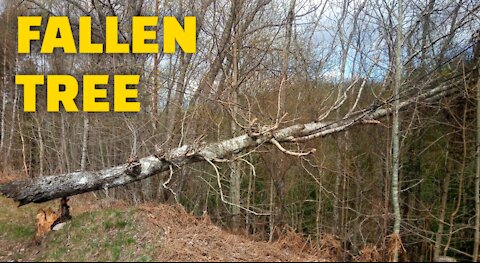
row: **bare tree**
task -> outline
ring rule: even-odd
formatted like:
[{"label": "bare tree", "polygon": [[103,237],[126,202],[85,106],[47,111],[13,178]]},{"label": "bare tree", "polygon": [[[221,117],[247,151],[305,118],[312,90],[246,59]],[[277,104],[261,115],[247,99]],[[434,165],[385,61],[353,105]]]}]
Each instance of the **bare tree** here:
[{"label": "bare tree", "polygon": [[[474,97],[478,74],[467,35],[478,26],[479,1],[410,1],[350,0],[322,1],[290,0],[230,0],[174,1],[140,0],[78,1],[14,0],[17,13],[27,15],[67,15],[76,34],[79,16],[92,16],[92,40],[97,43],[105,42],[105,17],[119,16],[119,42],[130,43],[131,16],[138,15],[176,16],[181,24],[183,16],[197,16],[197,54],[136,54],[64,55],[59,52],[49,55],[36,54],[41,41],[32,41],[32,55],[18,55],[18,62],[13,62],[14,30],[0,28],[2,70],[2,102],[0,119],[2,172],[16,172],[33,177],[49,174],[55,175],[1,185],[0,190],[23,204],[99,190],[97,197],[119,198],[131,203],[177,201],[194,214],[210,213],[213,221],[272,241],[282,237],[287,225],[310,240],[317,240],[320,248],[324,237],[330,234],[342,244],[336,259],[362,254],[362,248],[376,248],[386,258],[394,240],[395,259],[400,260],[398,248],[405,247],[401,260],[432,260],[438,255],[471,258],[475,239],[473,222],[477,217],[474,163],[476,159]],[[137,74],[142,77],[138,90],[143,112],[136,114],[52,114],[44,112],[45,94],[39,89],[37,114],[23,113],[21,88],[10,85],[15,70],[20,74],[70,74],[77,77],[87,74]],[[7,7],[0,17],[4,24],[8,21]],[[113,84],[103,86],[111,95]],[[158,26],[159,43],[163,34]]]},{"label": "bare tree", "polygon": [[[397,16],[397,33],[396,40],[395,59],[396,63],[395,70],[394,99],[393,105],[392,142],[392,200],[394,216],[393,239],[400,239],[401,216],[400,211],[400,202],[399,198],[400,192],[399,178],[400,148],[400,118],[399,114],[400,106],[399,101],[402,84],[403,66],[402,56],[403,36],[403,21],[404,17],[403,10],[403,1],[399,0],[397,4],[398,5]],[[400,245],[396,245],[393,255],[393,261],[398,263]]]}]

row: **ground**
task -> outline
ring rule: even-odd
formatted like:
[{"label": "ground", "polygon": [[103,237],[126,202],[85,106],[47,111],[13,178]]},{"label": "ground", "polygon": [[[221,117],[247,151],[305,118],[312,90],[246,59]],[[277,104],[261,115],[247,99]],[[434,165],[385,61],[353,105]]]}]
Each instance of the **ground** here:
[{"label": "ground", "polygon": [[13,201],[0,196],[0,261],[7,261],[323,261],[319,257],[305,251],[305,243],[296,236],[288,237],[273,243],[255,241],[245,236],[232,234],[211,223],[208,217],[198,218],[185,212],[181,206],[173,206],[161,204],[148,204],[132,207],[117,201],[96,200],[92,198],[74,197],[71,202],[73,218],[61,231],[50,232],[39,245],[32,241],[35,233],[35,215],[40,207],[49,207],[56,208],[58,202],[30,205],[18,208]]}]

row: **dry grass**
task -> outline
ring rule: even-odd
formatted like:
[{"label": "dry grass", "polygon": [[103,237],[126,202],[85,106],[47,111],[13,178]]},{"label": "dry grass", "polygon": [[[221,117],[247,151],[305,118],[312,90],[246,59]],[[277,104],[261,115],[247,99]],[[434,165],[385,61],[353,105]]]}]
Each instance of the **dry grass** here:
[{"label": "dry grass", "polygon": [[27,179],[26,175],[24,174],[14,173],[10,173],[0,172],[0,184],[11,182],[13,181]]},{"label": "dry grass", "polygon": [[326,259],[329,261],[343,261],[341,260],[342,254],[342,247],[340,241],[334,236],[329,234],[325,234],[319,241],[319,245],[318,252],[321,257]]},{"label": "dry grass", "polygon": [[388,255],[389,259],[390,262],[391,260],[392,262],[394,254],[398,251],[400,255],[402,251],[400,250],[402,249],[404,250],[401,238],[398,234],[392,234],[388,236],[386,242],[386,255]]},{"label": "dry grass", "polygon": [[293,236],[296,241],[289,244],[292,239],[291,237],[272,244],[265,242],[254,241],[244,236],[231,234],[212,224],[207,216],[201,219],[198,219],[184,210],[181,206],[173,207],[162,205],[144,205],[139,208],[146,217],[146,221],[151,224],[150,229],[161,229],[164,233],[164,240],[160,249],[157,250],[157,258],[167,261],[322,261],[322,259],[312,254],[302,252],[300,247],[306,242],[302,241]]},{"label": "dry grass", "polygon": [[355,261],[360,262],[383,262],[383,260],[381,254],[378,249],[375,245],[368,245],[364,247],[354,259]]},{"label": "dry grass", "polygon": [[80,197],[72,197],[70,202],[73,218],[62,230],[50,232],[39,246],[33,240],[35,233],[35,213],[41,208],[58,206],[57,201],[39,205],[30,205],[19,208],[10,200],[0,196],[0,246],[6,250],[0,252],[0,260],[31,261],[323,261],[320,257],[311,252],[311,246],[300,236],[292,232],[274,243],[258,242],[244,236],[231,234],[212,224],[207,215],[200,219],[188,213],[180,206],[171,206],[159,204],[148,204],[137,207],[129,207],[125,203],[107,199],[97,200],[91,194]]}]

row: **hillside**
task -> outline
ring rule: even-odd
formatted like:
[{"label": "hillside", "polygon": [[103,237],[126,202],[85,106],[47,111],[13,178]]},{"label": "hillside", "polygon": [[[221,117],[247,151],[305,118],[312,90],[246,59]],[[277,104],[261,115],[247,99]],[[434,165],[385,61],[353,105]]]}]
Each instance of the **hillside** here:
[{"label": "hillside", "polygon": [[242,236],[231,234],[212,224],[208,218],[199,219],[185,212],[182,208],[159,204],[130,207],[118,202],[97,201],[74,198],[71,203],[73,218],[62,230],[49,233],[40,245],[35,244],[33,238],[35,231],[35,214],[40,207],[56,207],[56,203],[52,202],[41,205],[31,205],[19,208],[10,200],[0,196],[0,261],[7,261],[322,261],[318,257],[301,251],[305,246],[298,238],[292,237],[273,243],[257,242]]}]

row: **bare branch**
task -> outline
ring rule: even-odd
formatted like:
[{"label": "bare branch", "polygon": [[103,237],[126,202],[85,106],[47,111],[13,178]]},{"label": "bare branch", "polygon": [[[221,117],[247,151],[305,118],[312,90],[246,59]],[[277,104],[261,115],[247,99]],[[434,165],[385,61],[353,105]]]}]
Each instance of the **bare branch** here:
[{"label": "bare branch", "polygon": [[[340,120],[331,122],[313,122],[305,124],[298,124],[277,130],[272,130],[271,127],[266,128],[269,132],[254,136],[246,134],[220,142],[193,147],[195,153],[192,153],[192,147],[187,145],[174,149],[167,153],[163,159],[154,155],[139,159],[134,168],[129,164],[123,164],[115,167],[93,172],[76,172],[7,183],[0,185],[0,192],[23,205],[31,203],[40,203],[62,197],[66,197],[97,190],[116,187],[145,179],[156,174],[169,170],[172,165],[179,167],[193,163],[207,160],[209,163],[225,157],[269,142],[273,139],[279,143],[284,142],[301,142],[343,131],[355,125],[377,123],[375,120],[383,117],[391,113],[391,109],[383,105],[369,109]],[[432,102],[457,92],[454,84],[444,84],[414,98],[402,102],[398,105],[402,109],[419,101]]]}]

